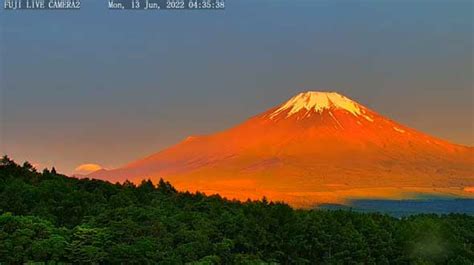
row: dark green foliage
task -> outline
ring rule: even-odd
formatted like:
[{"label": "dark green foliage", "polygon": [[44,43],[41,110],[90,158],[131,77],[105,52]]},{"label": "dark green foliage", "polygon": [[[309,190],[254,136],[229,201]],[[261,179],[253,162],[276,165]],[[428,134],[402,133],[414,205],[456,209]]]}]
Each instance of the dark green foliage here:
[{"label": "dark green foliage", "polygon": [[50,222],[36,217],[28,216],[14,216],[9,213],[5,213],[0,216],[0,259],[2,262],[15,263],[20,263],[34,260],[37,261],[57,261],[66,260],[65,256],[68,239],[68,230],[55,228]]},{"label": "dark green foliage", "polygon": [[82,264],[351,264],[474,264],[474,217],[456,214],[443,216],[431,215],[421,215],[400,219],[378,214],[365,214],[347,211],[295,210],[285,204],[266,201],[231,202],[218,196],[177,192],[171,184],[162,180],[155,186],[149,179],[136,186],[128,181],[123,184],[113,184],[96,180],[70,178],[57,174],[54,170],[38,173],[28,162],[20,166],[5,156],[0,162],[0,263],[15,264],[30,262],[57,262]]}]

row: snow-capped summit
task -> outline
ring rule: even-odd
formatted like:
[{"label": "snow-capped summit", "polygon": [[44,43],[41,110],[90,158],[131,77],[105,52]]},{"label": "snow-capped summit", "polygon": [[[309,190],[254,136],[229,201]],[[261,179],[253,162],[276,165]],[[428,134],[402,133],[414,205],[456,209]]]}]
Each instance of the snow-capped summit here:
[{"label": "snow-capped summit", "polygon": [[363,116],[370,121],[370,117],[365,114],[366,112],[364,107],[356,102],[336,92],[307,91],[308,92],[303,92],[291,98],[274,111],[269,114],[270,119],[273,119],[283,113],[286,113],[285,117],[289,117],[298,113],[301,111],[305,111],[305,115],[314,112],[321,113],[325,110],[343,110],[348,112],[355,116]]}]

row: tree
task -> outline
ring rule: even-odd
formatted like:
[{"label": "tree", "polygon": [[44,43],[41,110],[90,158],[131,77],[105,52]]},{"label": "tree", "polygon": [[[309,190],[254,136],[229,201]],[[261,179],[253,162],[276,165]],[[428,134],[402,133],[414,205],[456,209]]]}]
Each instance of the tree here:
[{"label": "tree", "polygon": [[95,228],[91,228],[84,226],[79,226],[74,229],[72,240],[67,249],[69,258],[72,263],[81,264],[96,264],[103,263],[107,256],[106,248],[109,243],[108,238],[109,236],[104,229]]},{"label": "tree", "polygon": [[31,172],[36,172],[36,170],[32,164],[27,161],[26,160],[23,164],[22,168],[23,166],[23,170],[24,169]]},{"label": "tree", "polygon": [[165,193],[176,193],[177,191],[169,182],[165,181],[161,178],[160,178],[157,189],[162,192]]},{"label": "tree", "polygon": [[15,162],[12,160],[6,155],[4,155],[0,161],[0,165],[3,166],[7,167],[10,166],[16,166]]},{"label": "tree", "polygon": [[66,239],[62,231],[56,228],[49,222],[40,218],[28,216],[15,216],[9,213],[0,215],[0,261],[8,263],[17,264],[29,261],[43,262],[48,261],[64,262],[67,261],[65,255]]},{"label": "tree", "polygon": [[349,211],[296,210],[285,204],[268,200],[240,202],[227,200],[219,196],[207,196],[203,193],[178,192],[170,183],[161,179],[156,188],[150,180],[143,181],[138,187],[129,182],[114,184],[98,180],[70,178],[59,174],[52,175],[45,169],[42,174],[31,171],[29,164],[20,166],[5,156],[0,163],[0,264],[18,264],[30,262],[86,264],[331,264],[472,264],[474,260],[474,217],[462,214],[438,215],[418,215],[400,219],[380,214],[368,214]]}]

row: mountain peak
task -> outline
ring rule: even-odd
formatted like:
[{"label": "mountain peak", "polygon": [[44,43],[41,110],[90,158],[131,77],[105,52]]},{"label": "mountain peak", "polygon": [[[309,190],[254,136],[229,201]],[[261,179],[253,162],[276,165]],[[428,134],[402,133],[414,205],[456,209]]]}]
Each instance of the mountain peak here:
[{"label": "mountain peak", "polygon": [[463,197],[472,195],[473,180],[474,149],[453,145],[421,133],[393,121],[338,93],[309,91],[297,95],[277,106],[225,131],[190,139],[117,169],[92,173],[87,177],[101,178],[112,182],[130,180],[136,183],[148,178],[156,181],[163,178],[174,183],[179,190],[194,192],[199,191],[211,194],[217,193],[230,199],[257,199],[266,196],[275,201],[286,201],[292,205],[310,207],[322,203],[341,203],[354,198],[404,198],[409,194],[458,194]]},{"label": "mountain peak", "polygon": [[283,112],[287,112],[287,117],[296,114],[302,110],[306,110],[306,112],[312,111],[320,113],[324,110],[337,109],[341,109],[349,112],[355,116],[361,115],[363,111],[360,105],[354,101],[336,92],[307,91],[300,93],[293,97],[283,104],[280,107],[270,114],[270,118],[273,118]]}]

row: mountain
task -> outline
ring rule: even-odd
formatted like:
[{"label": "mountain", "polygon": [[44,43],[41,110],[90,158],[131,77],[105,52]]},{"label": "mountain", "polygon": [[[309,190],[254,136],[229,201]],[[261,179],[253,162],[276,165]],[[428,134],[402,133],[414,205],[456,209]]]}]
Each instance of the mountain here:
[{"label": "mountain", "polygon": [[309,91],[296,95],[284,103],[227,130],[210,135],[190,137],[172,147],[114,170],[100,170],[88,176],[114,182],[128,180],[139,182],[146,177],[156,181],[161,177],[169,181],[180,190],[200,191],[210,194],[217,193],[227,197],[244,200],[248,198],[257,199],[265,196],[272,200],[282,200],[298,207],[306,207],[322,203],[342,203],[351,198],[398,198],[411,197],[419,193],[437,195],[473,196],[472,189],[474,185],[474,148],[457,145],[432,137],[395,122],[378,114],[374,111],[338,93]]}]

